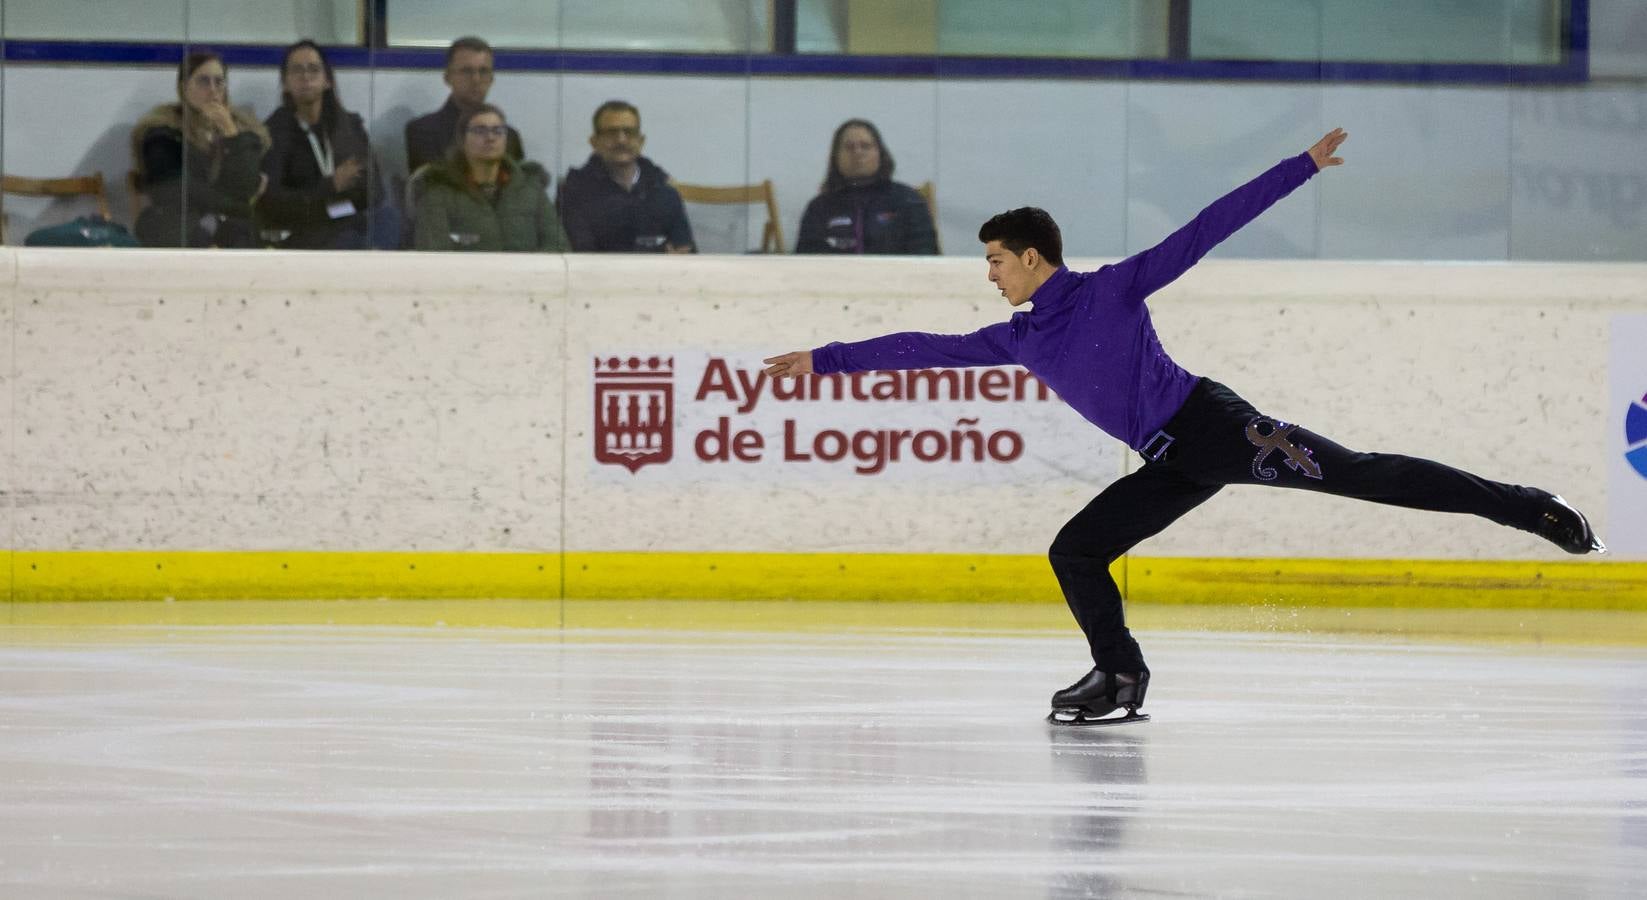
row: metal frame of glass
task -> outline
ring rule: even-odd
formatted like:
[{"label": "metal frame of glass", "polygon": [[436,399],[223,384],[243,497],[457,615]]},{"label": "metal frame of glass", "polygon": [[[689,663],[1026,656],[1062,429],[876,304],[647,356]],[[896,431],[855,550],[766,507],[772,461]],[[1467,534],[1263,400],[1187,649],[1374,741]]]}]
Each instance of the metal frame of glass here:
[{"label": "metal frame of glass", "polygon": [[[1587,82],[1589,76],[1589,0],[1564,0],[1560,61],[1554,64],[1412,63],[1321,61],[1218,60],[1189,58],[1188,24],[1194,0],[1169,0],[1167,56],[1157,59],[1046,58],[931,55],[915,56],[796,53],[796,0],[774,0],[772,20],[772,53],[633,52],[510,48],[501,42],[495,56],[499,70],[584,73],[800,76],[827,75],[926,78],[1005,78],[1334,82],[1416,82],[1494,84],[1550,84]],[[176,63],[182,56],[186,44],[56,40],[8,40],[0,44],[6,62],[30,63],[153,64]],[[444,50],[388,47],[387,0],[368,0],[366,44],[327,49],[339,67],[439,68]],[[231,65],[277,65],[283,44],[212,44]]]}]

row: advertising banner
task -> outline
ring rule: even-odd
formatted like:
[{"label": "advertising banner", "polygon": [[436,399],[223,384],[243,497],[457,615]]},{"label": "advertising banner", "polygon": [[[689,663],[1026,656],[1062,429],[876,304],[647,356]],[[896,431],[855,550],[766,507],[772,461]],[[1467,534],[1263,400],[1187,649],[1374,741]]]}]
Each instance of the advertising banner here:
[{"label": "advertising banner", "polygon": [[678,347],[618,348],[591,360],[593,412],[590,475],[594,480],[673,489],[702,482],[777,483],[832,482],[948,483],[957,485],[1042,483],[1078,468],[1086,473],[1119,473],[1121,448],[1083,420],[1033,375],[1018,367],[866,372],[774,380],[764,374],[760,351]]},{"label": "advertising banner", "polygon": [[1611,551],[1625,558],[1647,559],[1647,315],[1615,315],[1611,322],[1611,350],[1609,364],[1608,459],[1608,524],[1602,536]]}]

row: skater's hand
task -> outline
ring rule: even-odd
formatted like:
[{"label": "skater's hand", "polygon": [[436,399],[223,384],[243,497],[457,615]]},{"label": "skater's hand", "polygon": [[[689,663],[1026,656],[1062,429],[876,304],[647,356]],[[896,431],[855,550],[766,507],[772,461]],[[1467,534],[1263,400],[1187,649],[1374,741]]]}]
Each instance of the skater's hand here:
[{"label": "skater's hand", "polygon": [[1340,165],[1344,162],[1342,158],[1333,155],[1338,148],[1348,137],[1347,133],[1341,128],[1335,128],[1307,151],[1317,167],[1318,171],[1327,167]]},{"label": "skater's hand", "polygon": [[808,350],[789,353],[762,360],[769,365],[763,372],[771,378],[794,377],[812,373],[813,369],[812,352]]}]

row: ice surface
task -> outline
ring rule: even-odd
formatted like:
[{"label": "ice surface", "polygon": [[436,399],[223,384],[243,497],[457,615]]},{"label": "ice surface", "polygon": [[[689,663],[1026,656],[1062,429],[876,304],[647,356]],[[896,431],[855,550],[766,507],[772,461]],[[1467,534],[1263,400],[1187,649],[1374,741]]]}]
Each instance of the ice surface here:
[{"label": "ice surface", "polygon": [[1647,897],[1647,655],[1632,649],[1531,649],[1295,636],[1147,633],[1153,722],[1108,730],[1057,729],[1042,723],[1049,695],[1086,669],[1078,637],[878,633],[832,635],[255,626],[251,627],[0,628],[0,897],[784,897],[1612,897]]}]

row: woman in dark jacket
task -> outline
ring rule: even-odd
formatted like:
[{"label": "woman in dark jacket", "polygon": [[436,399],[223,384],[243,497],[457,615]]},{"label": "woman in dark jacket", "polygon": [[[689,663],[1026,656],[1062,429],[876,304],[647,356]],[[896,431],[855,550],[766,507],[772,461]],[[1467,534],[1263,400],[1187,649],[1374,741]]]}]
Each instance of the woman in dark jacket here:
[{"label": "woman in dark jacket", "polygon": [[466,112],[458,120],[456,142],[444,164],[429,164],[420,169],[411,191],[415,197],[415,250],[460,251],[569,252],[569,242],[547,194],[549,175],[535,162],[516,162],[506,155],[508,128],[502,111],[489,103]]},{"label": "woman in dark jacket", "polygon": [[269,186],[257,205],[266,239],[283,247],[301,249],[359,249],[368,246],[368,213],[372,205],[369,141],[361,117],[344,109],[337,98],[333,68],[315,41],[303,40],[286,49],[281,66],[282,105],[265,122],[273,143],[262,164]]},{"label": "woman in dark jacket", "polygon": [[263,186],[259,163],[270,142],[266,130],[249,112],[229,106],[226,69],[219,54],[199,50],[186,56],[179,68],[177,87],[179,102],[159,105],[139,120],[131,134],[132,152],[144,208],[136,221],[136,235],[144,245],[154,247],[256,247],[256,231],[252,217],[253,203]]},{"label": "woman in dark jacket", "polygon": [[937,255],[937,239],[929,208],[919,191],[891,179],[895,164],[873,123],[854,118],[842,124],[834,133],[826,178],[820,194],[809,203],[803,215],[795,253]]}]

